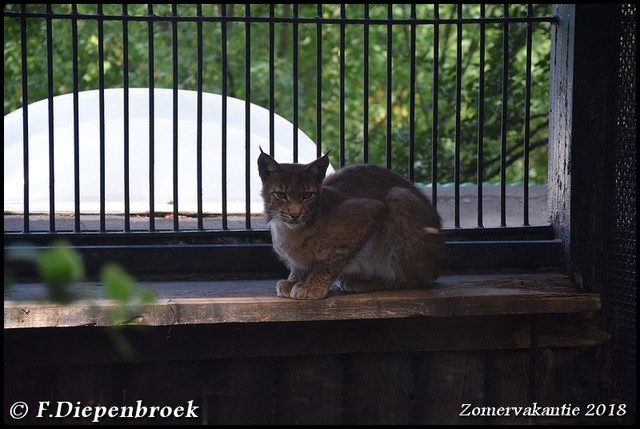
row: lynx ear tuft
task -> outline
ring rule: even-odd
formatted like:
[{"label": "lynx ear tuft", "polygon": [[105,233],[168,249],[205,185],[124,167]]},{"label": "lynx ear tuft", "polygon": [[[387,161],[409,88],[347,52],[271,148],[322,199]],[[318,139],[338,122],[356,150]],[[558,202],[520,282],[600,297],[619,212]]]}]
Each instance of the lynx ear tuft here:
[{"label": "lynx ear tuft", "polygon": [[273,158],[264,152],[260,147],[261,154],[259,155],[257,163],[258,163],[259,174],[263,182],[265,181],[276,173],[280,167],[280,164]]},{"label": "lynx ear tuft", "polygon": [[329,158],[328,156],[330,152],[329,150],[326,154],[312,162],[305,167],[305,170],[309,172],[315,176],[319,182],[322,182],[325,177],[327,169],[329,165]]}]

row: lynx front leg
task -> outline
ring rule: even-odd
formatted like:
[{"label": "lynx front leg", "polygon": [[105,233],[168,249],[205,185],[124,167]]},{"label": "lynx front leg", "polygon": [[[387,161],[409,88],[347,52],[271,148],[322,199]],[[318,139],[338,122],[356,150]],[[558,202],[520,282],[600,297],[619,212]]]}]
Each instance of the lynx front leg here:
[{"label": "lynx front leg", "polygon": [[305,279],[307,274],[303,271],[296,268],[292,268],[288,277],[288,279],[279,280],[276,285],[277,296],[290,298],[290,293],[295,284]]},{"label": "lynx front leg", "polygon": [[339,250],[334,250],[333,254],[327,259],[317,264],[312,270],[304,282],[302,281],[295,284],[290,291],[290,298],[297,299],[317,300],[325,298],[329,290],[331,285],[349,262],[353,259],[358,247],[349,248],[345,247]]},{"label": "lynx front leg", "polygon": [[384,204],[378,201],[366,199],[353,199],[343,203],[334,210],[332,217],[340,221],[327,221],[319,227],[323,230],[322,238],[315,243],[317,257],[316,262],[306,280],[295,283],[288,294],[292,299],[324,299],[328,293],[330,286],[357,254],[371,234],[377,222],[384,216],[385,210]]},{"label": "lynx front leg", "polygon": [[290,291],[290,298],[304,300],[317,300],[325,298],[333,281],[338,274],[335,270],[329,269],[323,269],[319,270],[315,269],[309,276],[306,281],[296,283]]}]

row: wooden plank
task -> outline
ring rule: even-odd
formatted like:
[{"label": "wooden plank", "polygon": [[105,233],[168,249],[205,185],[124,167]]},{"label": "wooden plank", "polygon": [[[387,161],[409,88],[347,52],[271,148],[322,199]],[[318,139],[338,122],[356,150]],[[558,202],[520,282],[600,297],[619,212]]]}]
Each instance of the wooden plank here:
[{"label": "wooden plank", "polygon": [[559,262],[562,261],[562,244],[560,240],[553,239],[549,240],[511,240],[489,241],[446,241],[447,258],[443,260],[443,267],[448,270],[473,269],[479,270],[496,269],[507,267],[514,269],[536,269],[542,267],[558,267]]},{"label": "wooden plank", "polygon": [[571,174],[572,146],[574,70],[575,24],[575,4],[555,4],[552,13],[560,18],[551,31],[552,44],[551,61],[550,87],[550,100],[548,160],[549,169],[548,174],[548,211],[556,236],[562,240],[565,264],[569,261],[571,238],[571,217],[572,185]]},{"label": "wooden plank", "polygon": [[[88,417],[83,417],[79,410],[85,407],[109,407],[122,405],[122,391],[121,386],[123,366],[110,364],[75,364],[77,365],[55,366],[5,365],[4,390],[5,414],[5,423],[14,424],[54,425],[67,424],[75,425],[82,424],[94,424],[95,413]],[[24,402],[28,407],[28,412],[24,418],[15,419],[6,412],[17,402]],[[119,421],[106,415],[98,420],[102,424],[112,424]]]},{"label": "wooden plank", "polygon": [[538,350],[536,366],[537,370],[535,376],[537,395],[542,406],[559,408],[565,405],[564,412],[578,408],[574,415],[546,416],[541,416],[536,419],[536,424],[543,425],[557,424],[614,425],[625,424],[624,418],[628,414],[618,415],[620,401],[603,400],[601,384],[602,371],[597,369],[600,361],[598,357],[602,352],[600,348],[582,348],[542,348]]},{"label": "wooden plank", "polygon": [[338,355],[320,355],[316,356],[298,356],[279,359],[278,364],[279,371],[276,386],[275,410],[276,414],[275,421],[277,425],[300,425],[341,424],[343,416],[343,406],[342,402],[344,373],[344,356]]},{"label": "wooden plank", "polygon": [[[530,407],[533,402],[533,372],[531,352],[527,350],[502,350],[485,353],[485,403],[483,407],[490,409],[498,409],[502,407]],[[535,424],[535,418],[527,416],[516,415],[512,412],[507,415],[501,415],[488,411],[484,417],[486,424]],[[472,408],[481,405],[471,404]]]},{"label": "wooden plank", "polygon": [[345,373],[345,424],[408,424],[410,420],[410,397],[412,389],[411,365],[411,355],[407,353],[372,353],[368,354],[352,354]]},{"label": "wooden plank", "polygon": [[[118,332],[124,342],[131,345],[132,352],[126,355],[118,348],[105,327],[19,329],[5,330],[5,343],[12,346],[5,348],[4,357],[7,364],[63,364],[93,362],[99,363],[155,360],[220,359],[269,356],[287,356],[360,352],[488,350],[528,348],[532,347],[530,315],[509,315],[505,316],[482,316],[447,318],[415,318],[348,321],[298,322],[237,324],[183,325],[168,327],[122,327]],[[594,319],[574,320],[582,315],[538,315],[538,347],[576,347],[597,346],[607,340],[608,335],[600,331]]]},{"label": "wooden plank", "polygon": [[202,423],[206,425],[223,425],[227,424],[258,425],[273,424],[274,418],[273,406],[274,396],[274,388],[277,377],[277,361],[273,358],[255,359],[216,360],[207,362],[208,370],[200,376],[205,380],[203,393],[204,397],[203,416]]},{"label": "wooden plank", "polygon": [[46,302],[46,290],[42,285],[28,284],[15,286],[5,294],[4,311],[4,329],[46,327],[99,326],[126,323],[154,326],[197,324],[277,322],[335,320],[386,319],[422,316],[442,317],[510,314],[569,313],[597,311],[600,307],[600,295],[576,293],[565,275],[551,273],[533,274],[442,276],[435,287],[428,289],[382,291],[358,294],[347,294],[336,291],[326,299],[315,301],[298,301],[274,296],[272,280],[247,280],[212,282],[162,282],[144,284],[159,295],[156,303],[137,310],[134,317],[127,321],[109,320],[117,304],[101,297],[102,289],[98,284],[75,285],[76,293],[92,293],[96,298],[92,300],[81,300],[65,306]]},{"label": "wooden plank", "polygon": [[[223,231],[145,231],[100,233],[86,231],[81,234],[70,232],[39,232],[35,234],[5,233],[5,247],[22,248],[26,239],[36,247],[29,247],[35,250],[46,249],[52,242],[64,240],[72,244],[83,257],[87,274],[96,279],[105,260],[116,262],[136,277],[151,280],[169,278],[175,280],[203,278],[223,279],[232,276],[287,276],[286,267],[278,258],[272,247],[269,230],[240,230]],[[557,256],[562,243],[554,238],[551,227],[457,229],[445,229],[443,233],[447,257],[443,262],[446,269],[465,270],[470,268],[495,269],[526,267],[533,269],[541,267],[558,267],[560,260]],[[14,277],[27,280],[40,278],[33,265],[9,260],[5,267]]]},{"label": "wooden plank", "polygon": [[147,418],[125,421],[129,423],[150,424],[201,424],[203,419],[204,392],[211,363],[204,361],[179,361],[173,362],[151,361],[136,363],[130,363],[126,365],[122,385],[123,405],[137,405],[137,401],[142,400],[145,406],[157,406],[182,407],[186,411],[191,400],[195,410],[195,417],[177,416]]},{"label": "wooden plank", "polygon": [[461,417],[462,404],[468,403],[480,406],[484,405],[485,367],[484,352],[442,352],[440,353],[417,353],[414,357],[414,391],[412,424],[439,425],[455,425],[482,424],[485,420],[481,417]]}]

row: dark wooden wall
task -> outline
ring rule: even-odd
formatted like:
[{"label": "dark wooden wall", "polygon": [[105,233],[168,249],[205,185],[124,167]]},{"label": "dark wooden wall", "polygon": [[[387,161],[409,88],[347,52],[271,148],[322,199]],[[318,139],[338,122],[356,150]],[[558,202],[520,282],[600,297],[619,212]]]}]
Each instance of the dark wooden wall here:
[{"label": "dark wooden wall", "polygon": [[25,424],[75,424],[91,422],[81,418],[36,418],[34,410],[22,420],[11,420],[6,411],[19,398],[33,409],[43,400],[110,406],[135,405],[138,399],[146,406],[185,406],[190,399],[198,406],[196,419],[101,419],[100,423],[213,424],[473,424],[617,422],[619,417],[586,418],[583,411],[577,418],[560,417],[460,416],[464,402],[476,407],[497,406],[561,406],[568,403],[585,410],[588,403],[597,402],[597,375],[590,370],[602,334],[588,319],[576,319],[575,315],[531,316],[520,315],[386,320],[213,325],[108,329],[98,327],[5,330],[5,422]]}]

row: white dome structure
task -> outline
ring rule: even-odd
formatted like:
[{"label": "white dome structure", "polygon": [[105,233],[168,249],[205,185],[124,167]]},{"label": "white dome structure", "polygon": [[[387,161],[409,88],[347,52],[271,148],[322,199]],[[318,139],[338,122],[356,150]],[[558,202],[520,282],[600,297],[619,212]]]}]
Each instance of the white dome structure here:
[{"label": "white dome structure", "polygon": [[[222,212],[222,165],[226,162],[227,213],[232,214],[246,212],[246,170],[245,101],[227,96],[227,119],[226,160],[222,160],[222,95],[202,93],[202,190],[203,212],[213,214]],[[100,209],[100,137],[99,90],[80,92],[78,97],[80,210],[82,214],[98,213]],[[130,213],[149,213],[149,89],[132,87],[129,91],[129,159]],[[124,208],[124,89],[105,89],[104,93],[105,207],[108,214],[123,214]],[[53,98],[54,188],[56,213],[74,213],[74,159],[73,94],[64,94]],[[197,91],[178,90],[178,209],[180,213],[197,213]],[[173,89],[154,89],[154,191],[156,212],[173,212]],[[29,213],[47,213],[49,209],[49,109],[47,99],[28,105],[28,127]],[[4,117],[4,213],[22,213],[24,209],[23,114],[21,108]],[[250,104],[250,152],[250,213],[262,213],[263,204],[260,195],[261,184],[256,163],[261,148],[267,152],[269,147],[269,110]],[[274,114],[275,158],[280,162],[293,162],[293,124]],[[298,129],[298,162],[306,163],[316,159],[316,144],[305,134]]]}]

